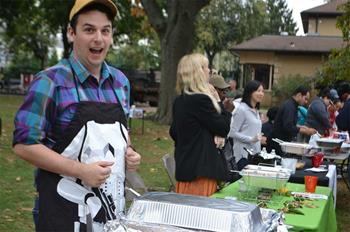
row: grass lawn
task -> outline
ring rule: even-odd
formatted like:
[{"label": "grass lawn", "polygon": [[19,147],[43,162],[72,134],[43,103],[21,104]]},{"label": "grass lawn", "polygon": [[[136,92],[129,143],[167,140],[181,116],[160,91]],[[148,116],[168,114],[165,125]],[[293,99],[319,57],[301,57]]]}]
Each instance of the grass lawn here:
[{"label": "grass lawn", "polygon": [[[0,180],[0,231],[12,231],[17,232],[34,231],[31,212],[35,191],[33,187],[33,172],[34,168],[24,161],[15,156],[11,149],[13,122],[14,115],[23,99],[23,96],[18,96],[0,95],[0,117],[2,120],[2,134],[0,137],[0,173],[2,178]],[[139,173],[145,182],[146,186],[150,189],[155,189],[166,192],[169,188],[170,183],[161,161],[161,157],[166,153],[173,153],[173,143],[168,134],[169,126],[160,125],[153,121],[145,120],[144,130],[144,134],[141,133],[141,120],[133,119],[132,124],[131,136],[134,145],[137,150],[142,156],[142,163],[139,169]],[[350,231],[350,213],[349,209],[350,203],[350,193],[346,188],[342,180],[338,180],[337,207],[336,212],[339,231]]]}]

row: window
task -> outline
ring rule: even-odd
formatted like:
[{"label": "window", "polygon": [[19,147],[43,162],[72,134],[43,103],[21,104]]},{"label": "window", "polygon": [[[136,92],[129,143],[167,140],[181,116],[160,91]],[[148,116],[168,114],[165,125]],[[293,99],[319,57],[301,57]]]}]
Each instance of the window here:
[{"label": "window", "polygon": [[265,90],[266,89],[271,89],[272,87],[274,66],[266,64],[244,64],[243,67],[243,87],[245,86],[247,82],[254,79],[260,81],[263,85]]}]

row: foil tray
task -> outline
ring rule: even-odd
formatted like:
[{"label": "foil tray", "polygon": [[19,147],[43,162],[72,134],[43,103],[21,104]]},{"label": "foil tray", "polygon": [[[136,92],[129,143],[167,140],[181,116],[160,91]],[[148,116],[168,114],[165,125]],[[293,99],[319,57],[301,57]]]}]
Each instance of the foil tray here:
[{"label": "foil tray", "polygon": [[280,144],[281,148],[282,151],[286,153],[294,154],[299,155],[307,155],[310,149],[310,145],[308,144],[298,143],[288,142],[284,142]]},{"label": "foil tray", "polygon": [[344,140],[342,139],[323,138],[321,138],[316,140],[317,145],[322,148],[329,148],[333,149],[335,148],[339,148],[341,147]]},{"label": "foil tray", "polygon": [[197,231],[220,231],[255,232],[266,231],[268,226],[263,222],[260,210],[256,205],[229,199],[220,199],[172,193],[156,192],[149,192],[140,197],[135,198],[126,216],[126,220],[130,222],[142,223],[146,223],[174,226]]}]

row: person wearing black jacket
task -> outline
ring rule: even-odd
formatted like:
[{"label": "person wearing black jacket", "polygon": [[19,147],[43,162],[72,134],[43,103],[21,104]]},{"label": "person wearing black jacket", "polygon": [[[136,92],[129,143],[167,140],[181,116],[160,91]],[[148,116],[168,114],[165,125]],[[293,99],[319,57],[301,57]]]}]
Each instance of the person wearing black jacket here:
[{"label": "person wearing black jacket", "polygon": [[338,128],[339,131],[345,131],[350,132],[350,85],[349,83],[345,83],[341,85],[339,89],[339,96],[341,97],[341,101],[344,102],[344,106],[343,107],[339,112],[338,116],[336,118],[336,124]]},{"label": "person wearing black jacket", "polygon": [[[298,132],[303,134],[310,135],[317,133],[315,129],[304,126],[297,126],[297,111],[299,105],[304,105],[310,97],[309,89],[303,86],[300,86],[296,89],[295,89],[291,97],[282,104],[279,109],[276,116],[271,136],[271,138],[277,138],[284,141],[289,142],[296,138]],[[268,141],[269,146],[267,150],[270,151],[273,149],[275,149],[277,155],[284,155],[279,144],[273,141]]]},{"label": "person wearing black jacket", "polygon": [[222,147],[224,139],[228,133],[230,128],[231,113],[222,108],[217,102],[218,98],[213,96],[209,82],[209,71],[207,58],[200,54],[191,54],[185,56],[180,60],[177,71],[177,82],[176,89],[179,94],[176,98],[173,105],[173,120],[169,132],[175,143],[176,182],[176,192],[186,194],[209,196],[215,192],[217,187],[217,181],[221,180],[225,181],[228,175],[224,157],[218,153],[218,147]]}]

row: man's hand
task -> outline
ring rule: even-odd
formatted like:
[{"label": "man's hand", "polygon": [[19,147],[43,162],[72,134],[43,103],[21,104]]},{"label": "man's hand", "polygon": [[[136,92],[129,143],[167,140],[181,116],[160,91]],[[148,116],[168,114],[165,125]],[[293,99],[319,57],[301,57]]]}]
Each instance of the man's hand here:
[{"label": "man's hand", "polygon": [[111,168],[114,163],[115,162],[105,161],[94,162],[96,163],[87,164],[83,164],[81,173],[79,177],[85,184],[91,187],[98,187],[105,182],[108,177],[110,176],[111,172]]},{"label": "man's hand", "polygon": [[126,169],[129,171],[136,171],[140,163],[141,159],[141,155],[135,151],[134,150],[134,149],[129,146],[127,149],[125,158],[126,162]]},{"label": "man's hand", "polygon": [[230,98],[225,98],[223,102],[223,105],[226,110],[230,112],[232,112],[234,110],[235,106],[234,107],[233,100]]}]

